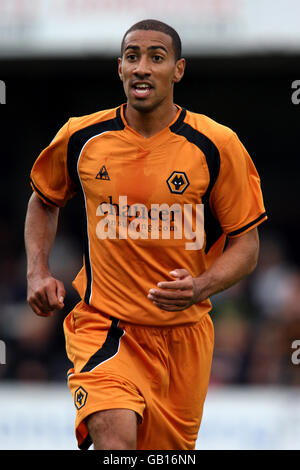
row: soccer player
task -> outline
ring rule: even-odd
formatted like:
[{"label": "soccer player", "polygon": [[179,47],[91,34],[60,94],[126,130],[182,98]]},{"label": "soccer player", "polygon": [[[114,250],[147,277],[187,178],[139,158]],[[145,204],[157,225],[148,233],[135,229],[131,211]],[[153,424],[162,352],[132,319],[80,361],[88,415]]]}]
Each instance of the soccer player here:
[{"label": "soccer player", "polygon": [[34,191],[29,201],[25,227],[25,239],[28,262],[28,301],[36,315],[47,316],[64,307],[65,290],[62,282],[54,278],[47,263],[55,237],[59,210],[78,191],[84,206],[77,221],[83,226],[84,264],[73,284],[82,298],[64,320],[67,355],[73,364],[67,375],[76,411],[75,431],[79,448],[110,449],[194,449],[208,386],[213,352],[214,334],[209,297],[233,285],[253,271],[257,262],[259,243],[257,227],[266,217],[259,177],[251,159],[235,132],[203,115],[193,113],[174,103],[173,88],[184,76],[185,59],[181,57],[181,40],[172,27],[155,20],[144,20],[131,27],[124,35],[117,69],[128,100],[117,108],[99,111],[87,116],[72,118],[61,128],[51,143],[38,157],[31,172],[31,184]]}]

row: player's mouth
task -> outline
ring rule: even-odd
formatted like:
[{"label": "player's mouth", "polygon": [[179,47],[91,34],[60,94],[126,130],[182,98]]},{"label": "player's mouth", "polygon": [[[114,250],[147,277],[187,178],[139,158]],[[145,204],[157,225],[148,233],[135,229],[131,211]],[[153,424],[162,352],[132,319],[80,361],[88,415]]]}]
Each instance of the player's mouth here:
[{"label": "player's mouth", "polygon": [[135,82],[132,87],[132,90],[135,97],[140,98],[145,98],[149,96],[153,87],[148,83],[146,82]]}]

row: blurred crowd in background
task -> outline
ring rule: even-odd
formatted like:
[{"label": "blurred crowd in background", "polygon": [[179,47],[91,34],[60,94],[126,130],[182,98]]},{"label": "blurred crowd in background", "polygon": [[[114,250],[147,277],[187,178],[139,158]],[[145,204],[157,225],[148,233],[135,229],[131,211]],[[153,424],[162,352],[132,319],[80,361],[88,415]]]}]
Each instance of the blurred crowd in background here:
[{"label": "blurred crowd in background", "polygon": [[[258,266],[253,274],[228,290],[212,297],[213,309],[211,313],[215,327],[215,349],[210,384],[214,386],[233,384],[264,385],[300,385],[299,365],[293,364],[292,357],[293,350],[292,345],[293,341],[300,338],[300,266],[295,266],[288,255],[287,242],[282,236],[269,232],[266,221],[260,229],[260,254]],[[0,365],[0,379],[7,380],[48,382],[50,381],[61,382],[65,380],[67,371],[71,365],[66,357],[63,330],[63,320],[78,300],[78,295],[70,283],[81,266],[81,247],[78,239],[70,234],[62,219],[60,223],[57,237],[51,256],[51,268],[54,275],[64,282],[67,293],[64,310],[48,318],[37,317],[26,304],[26,261],[24,249],[20,249],[19,258],[12,248],[11,238],[13,231],[9,223],[2,220],[0,233],[4,256],[0,261],[0,289],[1,308],[0,323],[1,339],[6,344],[6,364]]]}]

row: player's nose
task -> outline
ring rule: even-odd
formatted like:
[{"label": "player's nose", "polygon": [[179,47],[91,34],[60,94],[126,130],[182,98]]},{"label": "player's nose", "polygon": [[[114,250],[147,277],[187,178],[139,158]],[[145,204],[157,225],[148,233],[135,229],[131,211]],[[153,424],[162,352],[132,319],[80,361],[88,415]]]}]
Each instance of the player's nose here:
[{"label": "player's nose", "polygon": [[141,58],[136,63],[135,70],[134,68],[134,73],[140,77],[146,76],[151,74],[151,70],[150,66],[149,61],[146,56],[141,56]]}]

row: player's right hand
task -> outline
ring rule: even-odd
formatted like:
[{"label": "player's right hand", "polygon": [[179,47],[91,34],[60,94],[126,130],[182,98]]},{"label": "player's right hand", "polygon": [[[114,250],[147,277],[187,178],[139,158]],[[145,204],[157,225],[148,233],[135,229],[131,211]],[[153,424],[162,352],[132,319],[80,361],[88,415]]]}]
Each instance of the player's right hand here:
[{"label": "player's right hand", "polygon": [[65,289],[63,283],[50,275],[45,277],[36,276],[28,278],[27,301],[32,310],[39,316],[52,316],[55,310],[60,310],[64,307]]}]

